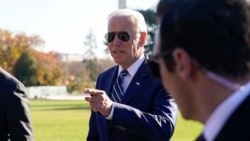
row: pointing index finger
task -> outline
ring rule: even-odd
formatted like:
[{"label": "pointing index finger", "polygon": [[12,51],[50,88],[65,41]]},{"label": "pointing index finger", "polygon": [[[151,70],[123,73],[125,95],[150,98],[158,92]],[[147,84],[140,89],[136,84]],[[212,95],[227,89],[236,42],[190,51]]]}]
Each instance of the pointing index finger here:
[{"label": "pointing index finger", "polygon": [[95,89],[87,88],[83,91],[86,93],[90,94],[92,96],[98,95],[104,93],[100,90]]}]

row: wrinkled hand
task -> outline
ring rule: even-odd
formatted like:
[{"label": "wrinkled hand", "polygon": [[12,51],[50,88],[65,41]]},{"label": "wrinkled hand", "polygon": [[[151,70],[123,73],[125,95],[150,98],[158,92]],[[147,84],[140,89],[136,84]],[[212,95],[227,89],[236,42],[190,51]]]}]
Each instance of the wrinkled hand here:
[{"label": "wrinkled hand", "polygon": [[110,99],[105,92],[105,91],[100,90],[96,89],[93,89],[87,88],[83,91],[86,93],[91,95],[90,96],[86,96],[85,99],[85,100],[89,102],[90,104],[91,109],[95,112],[99,112],[100,113],[104,116],[108,116],[110,113],[112,107],[113,101],[110,100]]}]

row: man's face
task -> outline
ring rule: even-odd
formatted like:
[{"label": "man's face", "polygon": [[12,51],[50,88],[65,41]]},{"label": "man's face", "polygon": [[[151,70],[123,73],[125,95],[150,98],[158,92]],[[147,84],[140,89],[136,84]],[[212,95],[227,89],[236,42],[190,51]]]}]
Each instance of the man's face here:
[{"label": "man's face", "polygon": [[[111,18],[108,24],[108,32],[111,33],[115,33],[113,37],[114,38],[110,38],[110,42],[108,43],[108,47],[112,57],[116,63],[121,65],[123,68],[127,68],[137,60],[140,56],[142,52],[142,46],[140,41],[141,33],[139,33],[138,29],[131,23],[129,21],[127,17],[115,17]],[[127,34],[129,39],[127,41]]]},{"label": "man's face", "polygon": [[188,55],[183,49],[174,49],[176,50],[172,51],[172,56],[174,61],[174,65],[172,67],[171,71],[167,68],[166,64],[166,60],[162,59],[164,58],[162,57],[159,58],[159,67],[160,71],[161,79],[163,83],[164,87],[169,93],[176,101],[182,113],[183,117],[189,119],[195,115],[194,111],[195,107],[194,96],[194,92],[197,87],[193,87],[196,85],[197,81],[197,77],[198,77],[196,69],[193,68],[192,60]]},{"label": "man's face", "polygon": [[174,96],[173,94],[175,93],[174,88],[175,90],[175,86],[174,83],[175,85],[174,73],[169,71],[166,66],[166,65],[163,59],[161,57],[159,60],[159,68],[161,79],[163,83],[164,87],[170,94]]},{"label": "man's face", "polygon": [[[153,54],[153,55],[159,64],[159,69],[160,77],[163,83],[164,89],[174,98],[178,105],[182,113],[185,118],[189,118],[192,113],[192,109],[193,109],[190,103],[192,103],[192,96],[189,96],[189,90],[182,78],[180,74],[179,75],[180,70],[178,70],[178,59],[176,60],[175,65],[171,66],[171,71],[168,69],[166,65],[166,61],[163,57],[168,55],[172,55],[173,58],[176,50],[170,51],[171,50],[163,52],[162,52],[160,48],[161,46],[160,41],[161,43],[161,39],[159,34],[159,30],[158,29],[156,33],[155,40]],[[178,55],[182,56],[183,52]]]}]

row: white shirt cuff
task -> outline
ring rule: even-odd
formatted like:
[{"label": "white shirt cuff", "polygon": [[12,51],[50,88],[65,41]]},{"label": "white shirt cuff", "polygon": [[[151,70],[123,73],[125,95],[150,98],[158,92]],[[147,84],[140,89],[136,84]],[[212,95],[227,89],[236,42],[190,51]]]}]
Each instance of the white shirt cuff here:
[{"label": "white shirt cuff", "polygon": [[114,108],[114,104],[113,106],[114,102],[112,105],[112,106],[110,114],[106,117],[107,120],[111,120],[113,116]]}]

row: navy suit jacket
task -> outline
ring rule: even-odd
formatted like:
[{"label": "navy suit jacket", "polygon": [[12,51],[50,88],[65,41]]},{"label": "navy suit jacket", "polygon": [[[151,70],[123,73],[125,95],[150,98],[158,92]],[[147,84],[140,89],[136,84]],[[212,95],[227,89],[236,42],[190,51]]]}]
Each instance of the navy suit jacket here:
[{"label": "navy suit jacket", "polygon": [[[214,141],[250,141],[250,100],[250,95],[249,95],[232,114],[228,119],[224,125],[221,130],[215,138]],[[204,138],[200,138],[200,137],[195,140],[199,141],[205,141]],[[223,114],[222,112],[221,114]]]},{"label": "navy suit jacket", "polygon": [[34,140],[32,127],[31,126],[31,120],[30,118],[28,98],[25,92],[25,88],[24,85],[11,75],[7,72],[1,68],[0,69],[0,141],[32,141]]},{"label": "navy suit jacket", "polygon": [[[113,118],[110,120],[108,120],[103,116],[95,112],[91,111],[91,114],[89,122],[89,130],[87,138],[88,141],[165,141],[170,139],[174,131],[175,126],[177,117],[178,109],[176,104],[174,100],[166,93],[160,80],[152,77],[148,69],[145,61],[139,68],[137,72],[128,87],[123,98],[121,103],[113,103],[114,109]],[[96,88],[104,91],[110,96],[112,90],[112,86],[117,76],[118,70],[118,66],[115,66],[100,74],[97,81]]]},{"label": "navy suit jacket", "polygon": [[225,124],[222,129],[217,136],[215,140],[218,141],[250,141],[250,101],[250,94],[243,102],[233,113],[229,118]]}]

